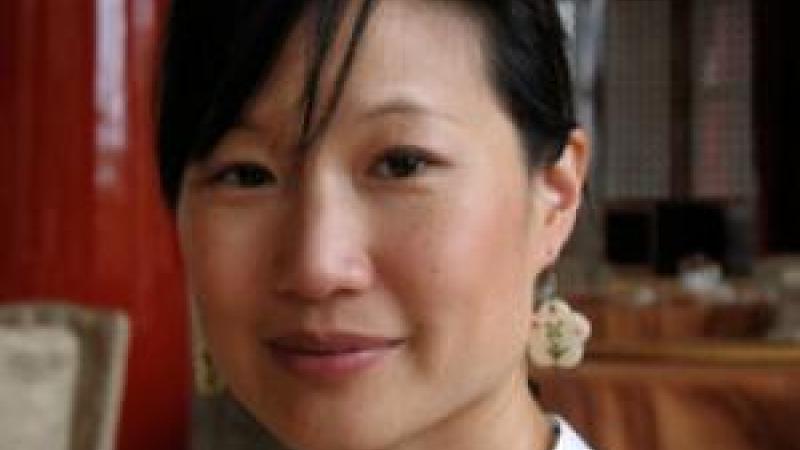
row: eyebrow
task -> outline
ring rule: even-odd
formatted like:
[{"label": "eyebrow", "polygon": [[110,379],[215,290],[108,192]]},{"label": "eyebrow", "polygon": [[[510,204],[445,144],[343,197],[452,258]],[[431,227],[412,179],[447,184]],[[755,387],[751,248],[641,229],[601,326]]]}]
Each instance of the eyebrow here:
[{"label": "eyebrow", "polygon": [[[378,102],[373,106],[367,106],[365,111],[358,116],[364,119],[377,119],[383,116],[396,114],[415,115],[432,117],[454,123],[458,124],[464,122],[463,118],[459,118],[450,113],[438,110],[412,97],[404,96],[392,97],[387,100]],[[234,124],[231,128],[247,132],[262,133],[264,128],[257,121],[253,121],[250,117],[242,116]]]},{"label": "eyebrow", "polygon": [[370,119],[386,115],[397,114],[404,114],[432,116],[453,122],[460,122],[461,120],[453,115],[433,108],[425,104],[413,99],[405,97],[397,97],[379,103],[375,106],[370,107],[361,115],[363,118]]}]

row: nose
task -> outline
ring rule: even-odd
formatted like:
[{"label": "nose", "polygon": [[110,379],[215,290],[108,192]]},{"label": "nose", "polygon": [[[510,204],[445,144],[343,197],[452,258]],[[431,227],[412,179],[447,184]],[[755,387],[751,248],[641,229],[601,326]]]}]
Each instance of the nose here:
[{"label": "nose", "polygon": [[317,182],[312,185],[298,186],[295,190],[292,205],[288,207],[285,238],[281,241],[276,263],[279,276],[276,287],[281,297],[312,302],[352,296],[356,296],[367,289],[373,281],[373,270],[368,249],[368,230],[364,222],[356,194],[341,181],[331,180],[327,182]]}]

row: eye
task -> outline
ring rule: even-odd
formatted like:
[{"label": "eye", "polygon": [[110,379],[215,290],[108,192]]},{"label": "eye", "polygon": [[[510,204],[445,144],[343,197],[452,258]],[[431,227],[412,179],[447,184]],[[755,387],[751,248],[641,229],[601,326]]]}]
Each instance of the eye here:
[{"label": "eye", "polygon": [[427,166],[431,163],[430,157],[421,149],[413,147],[401,146],[403,147],[394,147],[384,153],[372,168],[372,172],[377,176],[383,178],[408,178],[418,175],[425,170]]},{"label": "eye", "polygon": [[256,188],[275,183],[276,179],[271,171],[261,165],[253,163],[238,162],[228,164],[213,173],[210,180],[212,184],[217,184],[230,187],[241,188]]}]

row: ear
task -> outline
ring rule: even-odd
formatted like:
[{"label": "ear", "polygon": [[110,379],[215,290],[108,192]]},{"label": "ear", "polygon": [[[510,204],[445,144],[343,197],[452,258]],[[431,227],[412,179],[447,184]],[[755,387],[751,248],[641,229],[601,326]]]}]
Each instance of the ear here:
[{"label": "ear", "polygon": [[538,240],[536,246],[540,252],[544,252],[543,257],[543,267],[549,266],[554,263],[573,228],[581,201],[583,187],[586,179],[590,157],[590,150],[588,140],[585,133],[582,129],[577,128],[571,131],[560,158],[556,163],[542,169],[537,175],[534,195],[537,199],[535,209],[539,209],[539,226],[543,227],[541,236],[544,240]]}]

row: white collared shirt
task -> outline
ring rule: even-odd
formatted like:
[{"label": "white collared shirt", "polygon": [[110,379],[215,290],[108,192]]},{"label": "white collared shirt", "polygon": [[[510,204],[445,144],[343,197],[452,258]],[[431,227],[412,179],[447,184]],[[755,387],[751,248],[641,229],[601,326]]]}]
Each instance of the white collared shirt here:
[{"label": "white collared shirt", "polygon": [[552,416],[556,432],[555,444],[552,450],[592,450],[564,419],[558,416]]}]

